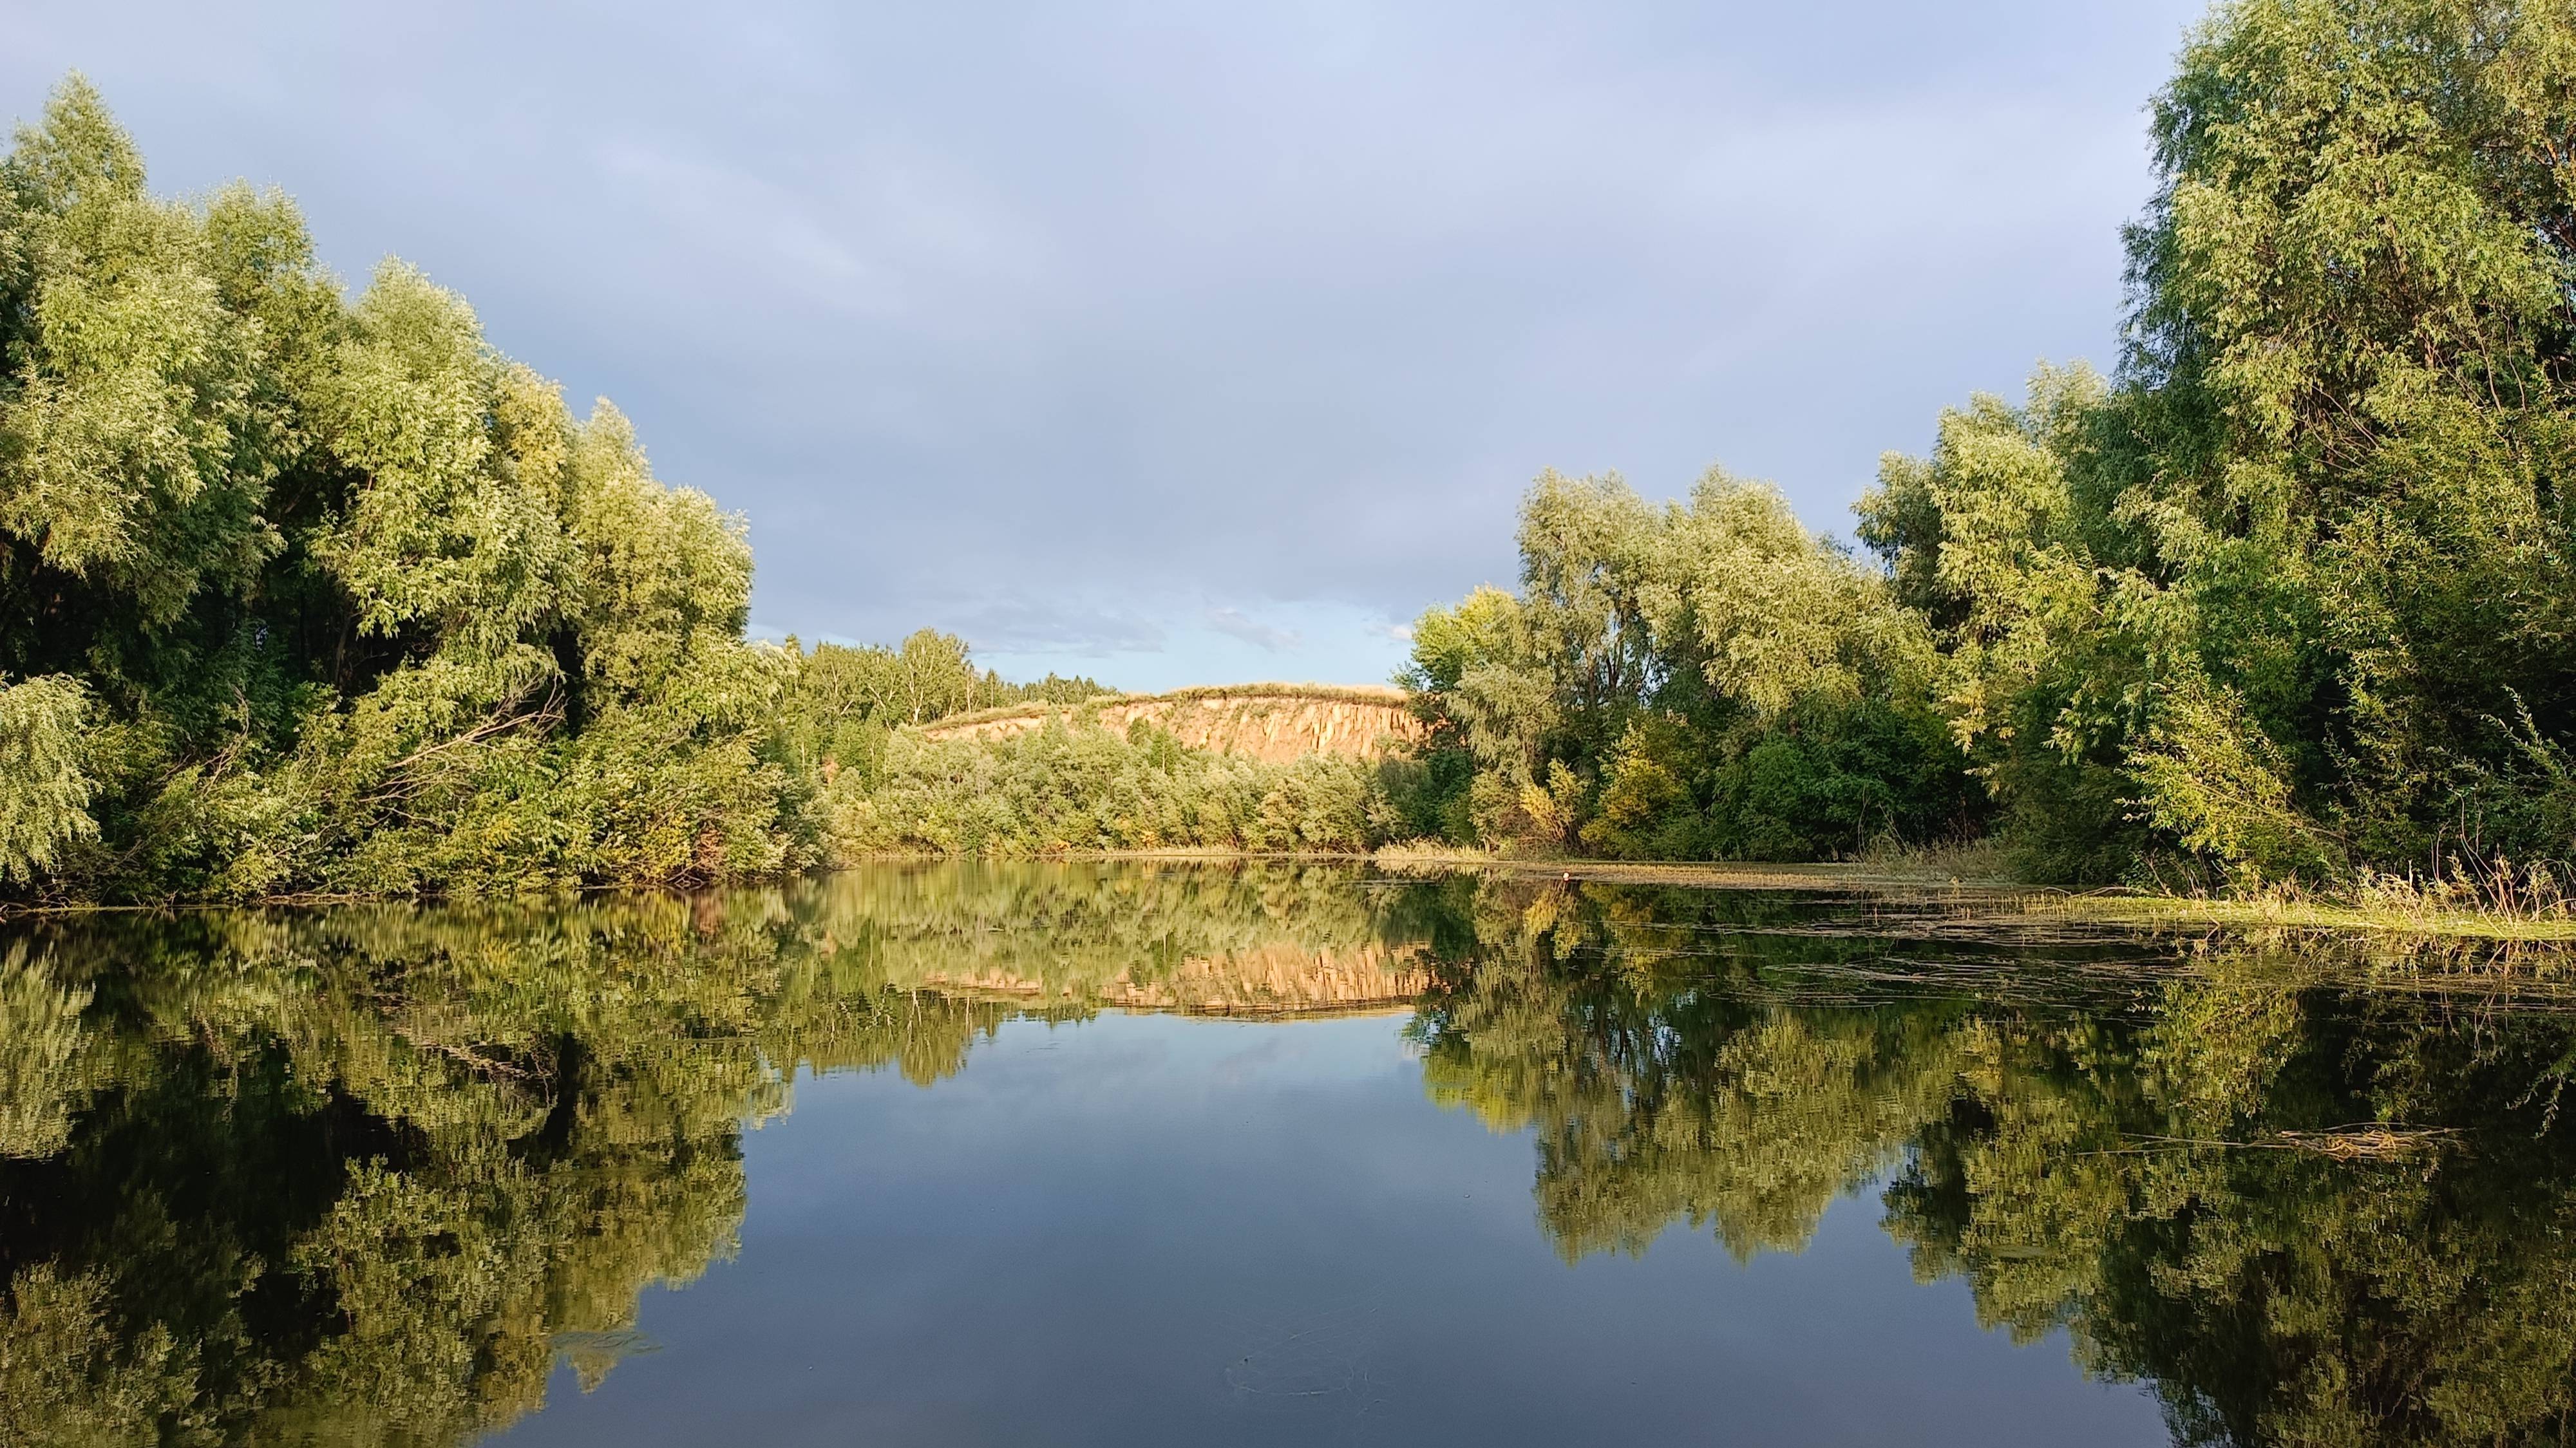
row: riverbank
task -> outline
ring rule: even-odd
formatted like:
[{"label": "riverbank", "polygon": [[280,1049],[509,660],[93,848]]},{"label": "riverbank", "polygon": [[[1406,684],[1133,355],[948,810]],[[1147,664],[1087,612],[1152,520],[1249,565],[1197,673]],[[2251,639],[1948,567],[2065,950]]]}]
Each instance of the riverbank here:
[{"label": "riverbank", "polygon": [[[1292,863],[1367,866],[1393,876],[1421,878],[1462,874],[1505,880],[1734,891],[1789,890],[1875,895],[1956,911],[1961,924],[1998,929],[2081,926],[2150,931],[2277,932],[2450,943],[2576,947],[2576,913],[2554,897],[2520,910],[2395,883],[2346,899],[2285,889],[2243,896],[2188,896],[2119,889],[2072,893],[2012,880],[1996,853],[1981,847],[1913,852],[1855,861],[1800,863],[1643,861],[1517,857],[1463,849],[1391,845],[1374,851],[1252,851],[1193,848],[1045,852],[1016,858],[1054,863],[1116,862],[1214,866]],[[167,913],[193,910],[525,899],[532,893],[588,895],[655,891],[653,886],[599,885],[548,892],[428,892],[412,895],[295,893],[233,901],[83,902],[0,902],[0,919],[97,913]],[[961,857],[930,851],[877,851],[847,857],[838,868],[891,863],[928,863]],[[714,882],[733,887],[773,884],[798,876],[792,873]]]},{"label": "riverbank", "polygon": [[1995,925],[2057,923],[2162,929],[2291,931],[2515,944],[2576,944],[2576,911],[2552,892],[2521,901],[2469,891],[2437,891],[2394,880],[2363,885],[2349,899],[2285,888],[2247,895],[2188,896],[2123,889],[2076,892],[2034,886],[2009,877],[1998,854],[1982,848],[1917,852],[1851,862],[1799,864],[1656,862],[1511,858],[1481,852],[1398,846],[1374,852],[1373,864],[1398,875],[1472,872],[1499,877],[1714,889],[1798,889],[1900,894],[1952,903]]}]

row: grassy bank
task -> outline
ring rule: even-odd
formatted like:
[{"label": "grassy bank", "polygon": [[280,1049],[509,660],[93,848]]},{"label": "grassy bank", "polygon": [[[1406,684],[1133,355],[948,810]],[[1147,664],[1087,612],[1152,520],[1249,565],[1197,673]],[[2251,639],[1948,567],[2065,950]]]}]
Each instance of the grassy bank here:
[{"label": "grassy bank", "polygon": [[1474,872],[1503,877],[1716,889],[1836,890],[1932,898],[1954,903],[1976,922],[1998,926],[2083,924],[2155,930],[2190,929],[2238,932],[2294,932],[2468,942],[2576,944],[2576,910],[2544,872],[2429,885],[2402,877],[2372,876],[2341,892],[2310,891],[2287,887],[2232,895],[2191,895],[2133,890],[2069,892],[2030,886],[2011,878],[2000,855],[1986,848],[1906,851],[1849,862],[1805,864],[1646,862],[1513,857],[1471,850],[1401,845],[1378,850],[1372,858],[1380,868],[1399,874]]},{"label": "grassy bank", "polygon": [[2228,930],[2280,930],[2406,936],[2443,940],[2576,944],[2576,919],[2469,905],[2332,899],[2282,892],[2240,897],[2194,897],[2137,893],[2102,893],[2036,897],[2025,903],[2026,910],[2036,916],[2148,927],[2203,927]]},{"label": "grassy bank", "polygon": [[1559,878],[1598,883],[1729,889],[1813,889],[1871,891],[1963,890],[1988,895],[2024,890],[2001,875],[1999,863],[1984,850],[1925,851],[1847,862],[1784,863],[1650,861],[1548,858],[1418,844],[1390,845],[1371,854],[1372,863],[1391,873],[1423,875],[1469,871],[1509,878]]}]

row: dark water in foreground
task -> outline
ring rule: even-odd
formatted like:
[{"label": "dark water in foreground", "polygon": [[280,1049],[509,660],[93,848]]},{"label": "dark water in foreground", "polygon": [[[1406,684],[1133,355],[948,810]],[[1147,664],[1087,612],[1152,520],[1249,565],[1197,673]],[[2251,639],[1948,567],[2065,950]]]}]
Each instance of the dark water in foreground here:
[{"label": "dark water in foreground", "polygon": [[2532,992],[2354,988],[2350,968],[2301,949],[1994,938],[1940,912],[1819,897],[1373,877],[1345,869],[1022,866],[883,867],[777,890],[700,897],[20,922],[0,947],[0,1443],[604,1444],[2563,1443],[2576,1433],[2576,1153],[2558,1104],[2576,1057],[2576,1014]]}]

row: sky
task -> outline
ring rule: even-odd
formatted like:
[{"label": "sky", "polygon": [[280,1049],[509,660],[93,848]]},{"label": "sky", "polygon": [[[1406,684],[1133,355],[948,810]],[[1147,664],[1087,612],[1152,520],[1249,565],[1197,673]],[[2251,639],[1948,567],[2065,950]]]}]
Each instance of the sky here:
[{"label": "sky", "polygon": [[1009,677],[1081,672],[1129,689],[1262,679],[1377,682],[1402,663],[1408,621],[1480,583],[1514,582],[1513,507],[1538,471],[1618,472],[1649,497],[1681,496],[1708,466],[1776,482],[1813,528],[1843,535],[1883,452],[1928,450],[1939,411],[1979,391],[2016,395],[2038,359],[2115,361],[2122,292],[2119,234],[2152,186],[2144,114],[2202,0],[1909,0],[1280,3],[490,3],[403,5],[0,0],[0,111],[29,120],[64,71],[85,71],[142,145],[156,191],[197,194],[238,176],[296,197],[327,263],[354,287],[395,254],[468,297],[500,350],[631,415],[662,479],[703,489],[747,519],[756,556],[755,633],[882,643],[924,626],[956,632]]}]

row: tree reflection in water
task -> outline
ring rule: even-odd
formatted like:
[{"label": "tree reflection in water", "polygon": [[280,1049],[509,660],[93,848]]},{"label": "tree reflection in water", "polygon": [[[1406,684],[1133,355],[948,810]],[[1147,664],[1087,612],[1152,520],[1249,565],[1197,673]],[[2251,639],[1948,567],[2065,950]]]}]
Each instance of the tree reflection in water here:
[{"label": "tree reflection in water", "polygon": [[973,1039],[1016,1017],[1073,1015],[1188,980],[1187,1004],[1261,1007],[1265,980],[1232,981],[1226,963],[1290,945],[1344,966],[1390,939],[1383,898],[1350,889],[1350,872],[1020,866],[885,868],[772,891],[478,905],[85,917],[21,924],[0,946],[0,1275],[10,1288],[0,1331],[0,1399],[19,1438],[33,1442],[466,1441],[536,1408],[559,1353],[593,1384],[630,1348],[637,1295],[651,1283],[686,1283],[731,1250],[745,1197],[739,1131],[787,1109],[792,1072],[893,1067],[924,1086],[958,1070]]},{"label": "tree reflection in water", "polygon": [[[2181,1443],[2322,1444],[2566,1442],[2576,1378],[2576,1157],[2557,1109],[2576,1056],[2576,1019],[2559,1002],[2353,983],[2352,972],[2307,952],[2242,948],[2134,974],[2065,970],[2058,951],[1869,940],[1838,931],[1747,933],[1745,897],[1485,886],[1472,891],[1473,943],[1454,943],[1414,1025],[1433,1096],[1537,1137],[1539,1220],[1569,1259],[1609,1248],[1637,1252],[1675,1222],[1711,1231],[1737,1256],[1802,1247],[1833,1198],[1887,1176],[1884,1227],[1910,1250],[1918,1279],[1965,1276],[1983,1322],[2026,1342],[2062,1325],[2088,1373],[2151,1383]],[[1903,989],[1887,961],[1906,954],[1945,983],[1982,973],[1984,988]]]},{"label": "tree reflection in water", "polygon": [[1817,898],[1467,881],[1399,885],[1341,869],[1035,865],[888,867],[724,896],[62,919],[15,926],[0,942],[0,1390],[16,1442],[464,1442],[537,1408],[558,1360],[592,1387],[631,1351],[639,1293],[692,1279],[731,1250],[746,1199],[739,1132],[788,1108],[796,1071],[894,1068],[928,1086],[1007,1019],[1077,1017],[1108,1004],[1284,1014],[1408,1001],[1430,1096],[1535,1139],[1537,1220],[1566,1258],[1643,1249],[1676,1224],[1710,1232],[1739,1258],[1802,1248],[1835,1198],[1884,1182],[1885,1223],[1924,1278],[1965,1277],[1985,1323],[2025,1340],[2065,1326],[2088,1372],[2151,1382],[2183,1441],[2240,1443],[2539,1442],[2567,1435],[2576,1339],[2576,1171],[2556,1109],[2576,1052],[2576,1021],[2549,1002],[2345,986],[2338,966],[2278,949],[2193,956],[2135,943],[1979,943]]}]

